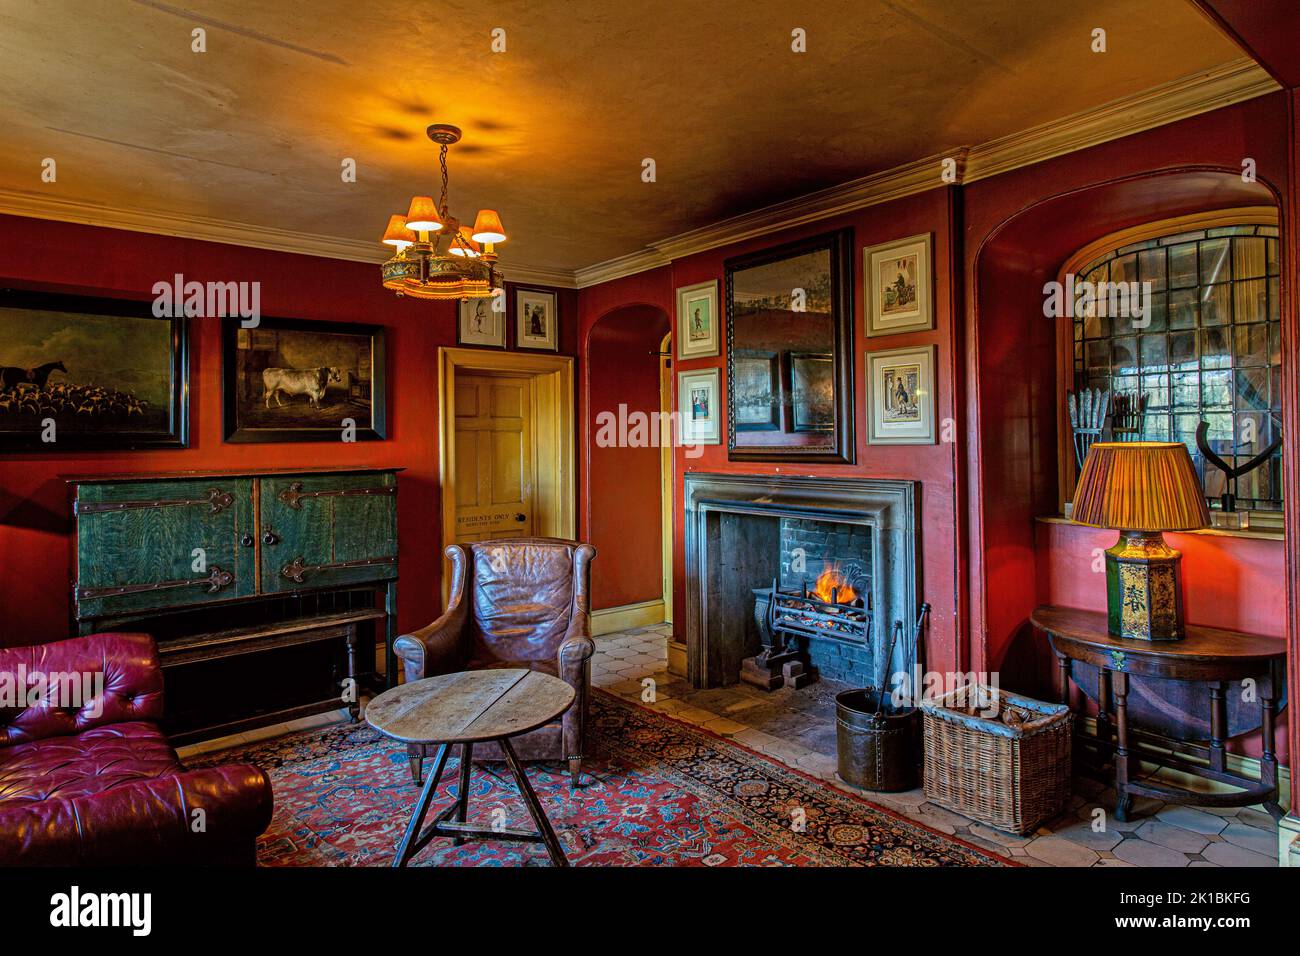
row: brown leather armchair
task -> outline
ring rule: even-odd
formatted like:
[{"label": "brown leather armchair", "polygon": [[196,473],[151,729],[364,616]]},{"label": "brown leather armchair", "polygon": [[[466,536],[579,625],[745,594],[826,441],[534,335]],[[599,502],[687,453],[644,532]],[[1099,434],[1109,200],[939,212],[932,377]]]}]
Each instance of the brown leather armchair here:
[{"label": "brown leather armchair", "polygon": [[[527,537],[485,540],[446,548],[452,567],[449,604],[445,614],[424,628],[396,639],[395,652],[402,658],[407,682],[459,671],[486,668],[528,668],[561,678],[575,688],[575,701],[557,722],[512,739],[512,746],[523,760],[567,760],[574,785],[579,781],[589,689],[589,661],[595,649],[590,633],[590,563],[596,552],[590,544],[552,538]],[[413,744],[409,749],[413,780],[420,784],[426,748]],[[495,742],[476,747],[473,757],[488,760],[505,759]]]}]

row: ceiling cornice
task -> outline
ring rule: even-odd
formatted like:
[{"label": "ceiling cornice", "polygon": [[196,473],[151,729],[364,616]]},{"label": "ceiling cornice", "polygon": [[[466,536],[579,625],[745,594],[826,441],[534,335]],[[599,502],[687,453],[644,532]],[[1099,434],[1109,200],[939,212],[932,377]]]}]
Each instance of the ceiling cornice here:
[{"label": "ceiling cornice", "polygon": [[1052,123],[1047,123],[976,146],[969,151],[964,181],[968,183],[1197,115],[1276,91],[1281,88],[1264,69],[1250,59],[1240,59],[1211,70],[1173,81]]},{"label": "ceiling cornice", "polygon": [[[667,265],[674,259],[851,212],[946,185],[969,183],[1266,94],[1281,87],[1251,59],[1241,59],[1112,102],[1099,107],[970,148],[962,147],[657,241],[645,249],[568,272],[502,263],[510,282],[579,289]],[[56,196],[51,193],[0,189],[0,213],[202,240],[291,253],[379,264],[385,258],[375,243],[180,214],[133,210]],[[947,177],[943,176],[945,159],[956,160]]]},{"label": "ceiling cornice", "polygon": [[[164,213],[124,208],[60,197],[47,193],[0,189],[0,213],[167,236],[222,243],[288,253],[379,264],[387,258],[375,243],[184,214]],[[532,269],[507,263],[502,268],[509,282],[567,288],[576,288],[573,273],[567,271]]]},{"label": "ceiling cornice", "polygon": [[[678,258],[952,184],[969,183],[1260,96],[1281,89],[1268,73],[1252,60],[1244,58],[1103,105],[1099,107],[970,148],[959,148],[652,243],[643,251],[581,268],[576,273],[578,289],[654,268]],[[955,175],[946,180],[941,175],[943,159],[955,159]]]}]

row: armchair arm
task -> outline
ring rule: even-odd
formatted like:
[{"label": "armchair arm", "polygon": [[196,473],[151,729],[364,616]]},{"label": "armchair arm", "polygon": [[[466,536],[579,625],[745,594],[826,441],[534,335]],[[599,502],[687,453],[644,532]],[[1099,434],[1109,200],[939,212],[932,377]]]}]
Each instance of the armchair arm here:
[{"label": "armchair arm", "polygon": [[265,773],[253,765],[239,764],[189,771],[147,780],[139,780],[95,794],[73,798],[53,798],[0,810],[0,866],[140,865],[254,862],[255,840],[269,826],[272,810],[272,788]]},{"label": "armchair arm", "polygon": [[573,573],[573,603],[570,621],[564,638],[557,650],[557,669],[559,677],[574,687],[576,694],[574,702],[562,719],[562,731],[564,754],[567,759],[582,756],[589,686],[589,662],[594,653],[595,645],[590,632],[590,563],[596,553],[595,548],[589,544],[583,543],[575,551]]},{"label": "armchair arm", "polygon": [[465,598],[468,559],[465,549],[458,545],[449,545],[445,553],[453,565],[448,608],[439,618],[423,628],[397,638],[394,644],[394,651],[403,661],[407,682],[456,670],[463,661],[463,637],[468,620],[468,605]]},{"label": "armchair arm", "polygon": [[106,632],[39,645],[0,649],[0,672],[22,686],[33,706],[20,706],[17,716],[0,727],[0,747],[49,737],[73,735],[101,725],[140,720],[158,721],[163,715],[163,680],[155,643],[148,634]]}]

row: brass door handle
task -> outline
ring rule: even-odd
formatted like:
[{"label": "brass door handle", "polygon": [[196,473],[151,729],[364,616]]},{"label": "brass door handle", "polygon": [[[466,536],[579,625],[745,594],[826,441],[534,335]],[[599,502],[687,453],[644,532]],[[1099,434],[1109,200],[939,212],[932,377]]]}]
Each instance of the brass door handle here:
[{"label": "brass door handle", "polygon": [[515,516],[515,520],[518,522],[526,522],[526,515],[523,513],[517,513]]}]

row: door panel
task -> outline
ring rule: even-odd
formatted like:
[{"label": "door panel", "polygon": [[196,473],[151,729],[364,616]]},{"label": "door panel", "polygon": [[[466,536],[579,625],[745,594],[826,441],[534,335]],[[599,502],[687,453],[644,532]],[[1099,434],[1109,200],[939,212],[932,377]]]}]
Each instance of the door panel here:
[{"label": "door panel", "polygon": [[77,613],[81,618],[136,611],[207,603],[256,594],[251,480],[223,478],[80,485],[77,494]]},{"label": "door panel", "polygon": [[455,451],[456,542],[470,542],[496,537],[519,537],[533,534],[534,463],[532,441],[531,379],[525,376],[460,375],[456,383]]},{"label": "door panel", "polygon": [[263,593],[342,586],[396,576],[397,552],[395,474],[355,474],[261,478],[260,495],[261,531],[261,588]]}]

